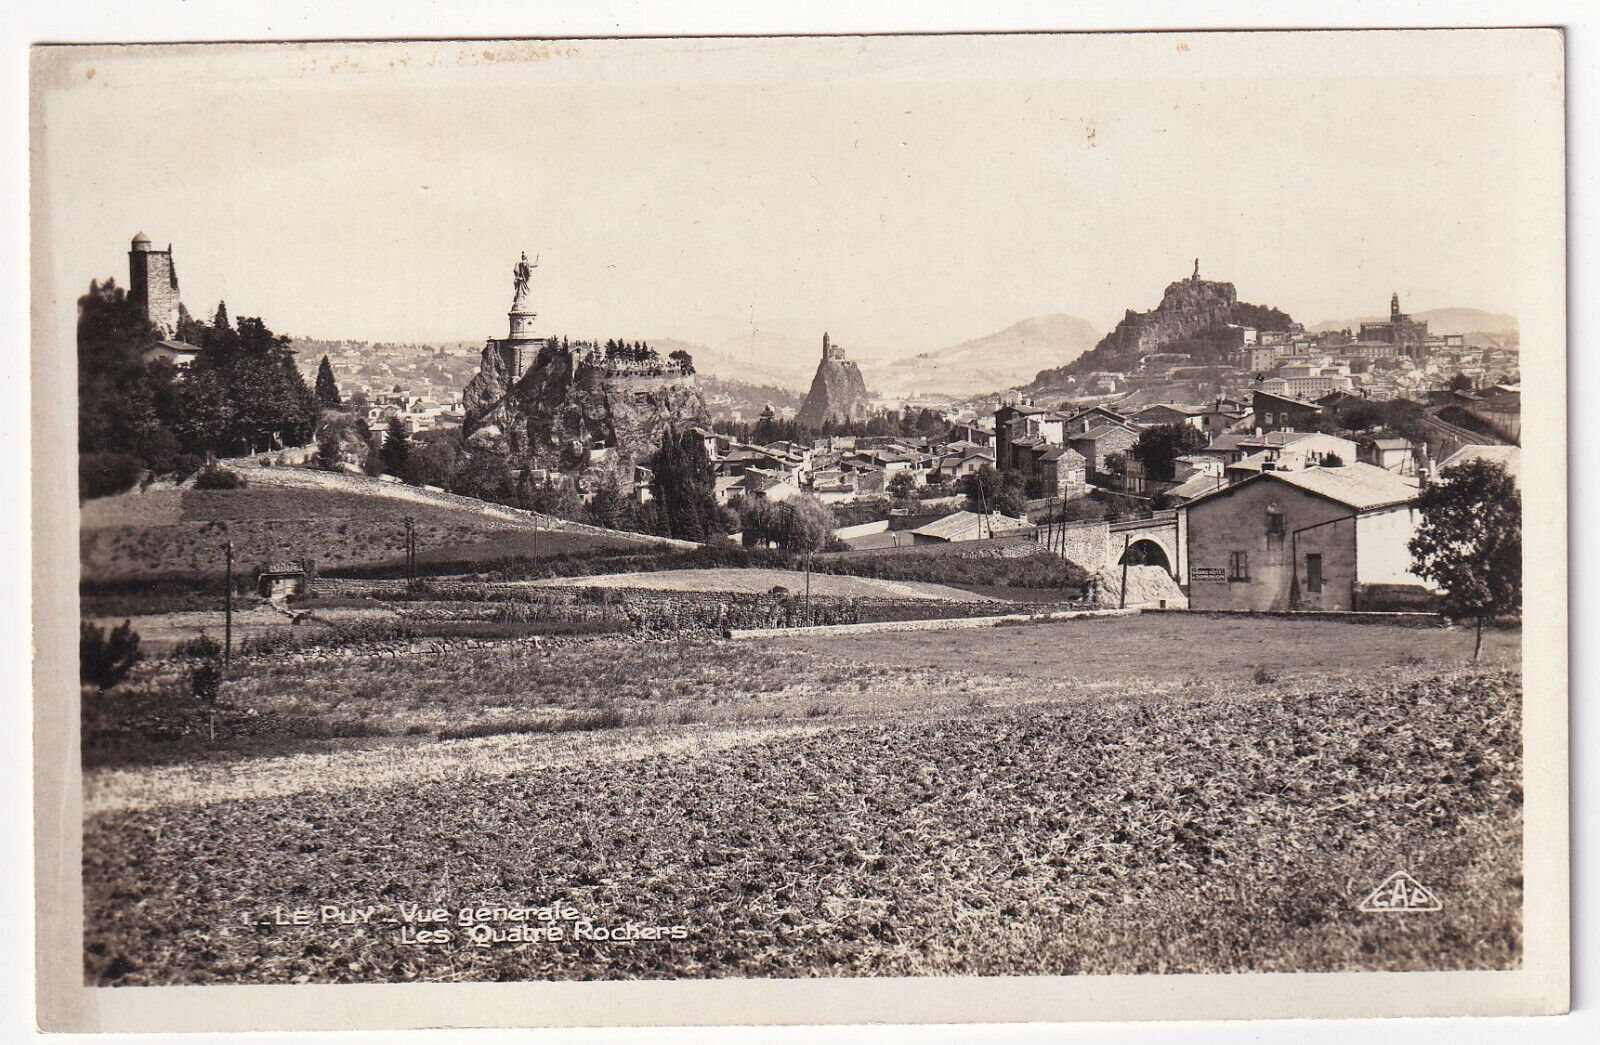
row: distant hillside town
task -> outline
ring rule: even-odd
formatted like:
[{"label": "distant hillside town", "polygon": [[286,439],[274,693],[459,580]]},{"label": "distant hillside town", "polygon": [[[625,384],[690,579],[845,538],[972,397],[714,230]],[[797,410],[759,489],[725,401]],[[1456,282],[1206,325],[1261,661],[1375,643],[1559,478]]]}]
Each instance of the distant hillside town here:
[{"label": "distant hillside town", "polygon": [[[1411,503],[1433,475],[1465,453],[1511,465],[1520,435],[1520,384],[1515,340],[1432,333],[1391,295],[1388,318],[1313,334],[1278,308],[1242,303],[1231,283],[1202,279],[1199,268],[1167,287],[1157,308],[1127,316],[1093,348],[1025,386],[959,402],[892,402],[873,397],[846,350],[825,332],[809,394],[752,405],[753,385],[703,380],[687,347],[660,351],[641,339],[570,339],[540,332],[532,282],[539,259],[516,262],[506,336],[488,337],[473,363],[463,347],[288,341],[255,319],[194,321],[180,302],[171,247],[158,252],[142,234],[131,245],[129,291],[97,285],[82,307],[90,400],[104,374],[152,384],[148,395],[122,398],[165,405],[171,416],[121,418],[118,398],[85,424],[84,450],[105,450],[97,431],[170,430],[171,440],[136,441],[131,469],[172,470],[173,453],[217,457],[251,453],[270,463],[363,473],[604,526],[696,540],[733,532],[763,544],[779,527],[772,505],[815,516],[836,551],[1020,538],[1049,546],[1094,574],[1119,563],[1163,567],[1178,597],[1216,601],[1222,590],[1193,587],[1193,523],[1232,501],[1229,491],[1265,480],[1279,503],[1304,495],[1364,512]],[[1363,556],[1386,554],[1403,568],[1406,525],[1384,525],[1363,537]]]}]

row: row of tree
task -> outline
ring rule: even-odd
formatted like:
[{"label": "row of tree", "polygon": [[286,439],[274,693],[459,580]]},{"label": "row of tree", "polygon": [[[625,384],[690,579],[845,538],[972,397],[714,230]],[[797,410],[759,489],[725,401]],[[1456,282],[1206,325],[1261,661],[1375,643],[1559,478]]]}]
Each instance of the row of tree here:
[{"label": "row of tree", "polygon": [[817,439],[835,436],[864,437],[910,436],[939,437],[949,430],[944,415],[929,408],[911,409],[892,415],[878,415],[862,420],[827,419],[819,426],[804,425],[790,418],[781,418],[768,406],[754,423],[719,419],[713,421],[713,430],[742,442],[763,445],[784,441],[808,445]]},{"label": "row of tree", "polygon": [[176,338],[199,351],[182,371],[164,357],[144,358],[161,336],[123,288],[110,279],[91,283],[89,292],[78,300],[79,455],[121,457],[155,473],[193,471],[198,458],[231,456],[307,442],[318,420],[318,401],[296,366],[287,338],[272,332],[259,317],[243,317],[234,323],[221,303],[210,323],[199,322],[181,311]]}]

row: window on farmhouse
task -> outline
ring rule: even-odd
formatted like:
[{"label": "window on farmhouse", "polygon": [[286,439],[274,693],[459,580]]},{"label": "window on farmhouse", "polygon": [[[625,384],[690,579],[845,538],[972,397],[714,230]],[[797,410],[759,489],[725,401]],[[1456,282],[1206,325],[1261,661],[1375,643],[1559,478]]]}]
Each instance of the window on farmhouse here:
[{"label": "window on farmhouse", "polygon": [[1231,554],[1229,577],[1230,581],[1249,581],[1249,574],[1248,553],[1244,551],[1236,551]]},{"label": "window on farmhouse", "polygon": [[1322,558],[1321,554],[1307,554],[1306,559],[1307,593],[1318,593],[1322,591],[1323,583]]},{"label": "window on farmhouse", "polygon": [[1280,536],[1284,534],[1284,514],[1275,506],[1269,506],[1267,513],[1267,534]]}]

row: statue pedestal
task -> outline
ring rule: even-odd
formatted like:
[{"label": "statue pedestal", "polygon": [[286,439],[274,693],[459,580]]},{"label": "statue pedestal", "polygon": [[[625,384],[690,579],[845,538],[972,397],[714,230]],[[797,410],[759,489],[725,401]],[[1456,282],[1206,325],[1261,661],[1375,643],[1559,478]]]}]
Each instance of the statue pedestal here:
[{"label": "statue pedestal", "polygon": [[509,340],[521,340],[532,339],[534,335],[534,323],[536,319],[537,313],[529,311],[513,311],[509,313]]}]

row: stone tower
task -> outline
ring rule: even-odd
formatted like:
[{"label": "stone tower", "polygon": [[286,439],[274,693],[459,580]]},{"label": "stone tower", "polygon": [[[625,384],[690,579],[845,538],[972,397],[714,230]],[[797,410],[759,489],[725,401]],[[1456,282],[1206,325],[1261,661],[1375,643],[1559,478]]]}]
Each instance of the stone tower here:
[{"label": "stone tower", "polygon": [[141,232],[133,238],[129,253],[130,299],[144,310],[149,320],[158,330],[163,338],[173,338],[177,329],[180,300],[178,282],[173,264],[171,244],[165,251],[154,250],[148,237]]},{"label": "stone tower", "polygon": [[1400,309],[1400,305],[1397,290],[1391,295],[1391,308],[1390,315],[1391,323],[1399,320],[1402,316]]},{"label": "stone tower", "polygon": [[823,346],[822,361],[845,362],[845,353],[843,348],[832,343],[829,333],[825,332],[823,336]]}]

